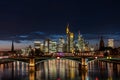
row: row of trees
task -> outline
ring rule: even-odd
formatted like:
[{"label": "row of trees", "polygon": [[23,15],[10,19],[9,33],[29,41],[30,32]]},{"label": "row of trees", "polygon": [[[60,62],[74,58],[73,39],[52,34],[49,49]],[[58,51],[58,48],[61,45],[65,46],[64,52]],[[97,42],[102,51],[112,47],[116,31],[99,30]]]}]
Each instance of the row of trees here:
[{"label": "row of trees", "polygon": [[36,49],[31,49],[30,53],[29,51],[29,56],[41,56],[45,54],[39,49],[41,48],[34,48]]},{"label": "row of trees", "polygon": [[101,51],[104,51],[104,54],[105,56],[110,55],[120,55],[120,47],[116,48],[108,47],[104,47],[104,49],[103,47]]}]

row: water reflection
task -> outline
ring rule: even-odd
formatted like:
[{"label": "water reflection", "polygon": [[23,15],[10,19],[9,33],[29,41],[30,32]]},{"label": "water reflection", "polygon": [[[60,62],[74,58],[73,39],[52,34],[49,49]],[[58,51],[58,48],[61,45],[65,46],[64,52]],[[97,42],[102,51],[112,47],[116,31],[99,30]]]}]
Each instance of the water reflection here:
[{"label": "water reflection", "polygon": [[90,62],[88,65],[88,71],[81,71],[80,67],[82,66],[77,62],[70,60],[56,59],[52,59],[54,60],[50,60],[38,63],[35,67],[28,67],[30,66],[26,63],[17,61],[18,62],[14,62],[8,63],[0,64],[0,80],[120,80],[120,64],[116,64],[103,62],[98,61]]},{"label": "water reflection", "polygon": [[14,62],[8,63],[0,64],[0,80],[15,80],[19,79],[22,80],[22,78],[27,79],[28,79],[27,76],[28,76],[27,71],[28,73],[28,66],[27,68],[28,64],[21,62],[16,61],[18,62]]},{"label": "water reflection", "polygon": [[89,64],[89,70],[88,75],[89,73],[89,79],[87,80],[92,80],[90,79],[97,80],[120,80],[120,73],[119,68],[120,70],[120,64],[109,63],[105,62],[96,61],[92,62]]},{"label": "water reflection", "polygon": [[39,80],[45,79],[46,80],[62,80],[67,79],[71,80],[76,78],[76,76],[79,76],[78,63],[74,61],[70,60],[64,60],[60,59],[58,60],[51,60],[40,63],[37,65],[36,66],[36,79]]},{"label": "water reflection", "polygon": [[35,67],[29,67],[29,80],[35,80]]}]

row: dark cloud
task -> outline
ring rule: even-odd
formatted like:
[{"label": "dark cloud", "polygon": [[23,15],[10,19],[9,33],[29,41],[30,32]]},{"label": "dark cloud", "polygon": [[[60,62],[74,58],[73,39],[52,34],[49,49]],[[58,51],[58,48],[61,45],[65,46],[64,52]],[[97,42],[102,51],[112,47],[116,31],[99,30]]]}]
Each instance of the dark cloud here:
[{"label": "dark cloud", "polygon": [[60,34],[62,35],[58,34],[52,34],[54,35],[50,35],[48,36],[52,39],[58,39],[62,37],[63,38],[67,37],[65,36],[67,35],[64,35]]},{"label": "dark cloud", "polygon": [[21,41],[19,40],[14,40],[14,43],[21,43]]},{"label": "dark cloud", "polygon": [[45,33],[44,32],[36,31],[37,32],[32,32],[32,34],[34,34],[45,35]]},{"label": "dark cloud", "polygon": [[18,37],[22,38],[26,38],[30,36],[26,35],[21,35]]},{"label": "dark cloud", "polygon": [[[36,39],[43,40],[48,38],[53,39],[59,39],[61,37],[66,38],[66,34],[52,34],[54,33],[49,34],[44,32],[36,31],[38,32],[32,32],[27,34],[15,35],[0,35],[5,37],[0,37],[1,40],[32,40]],[[116,40],[120,40],[120,33],[118,32],[109,34],[104,33],[98,34],[89,33],[85,34],[81,34],[84,39],[89,40],[95,40],[100,39],[101,35],[104,39],[107,39],[112,38]],[[78,37],[78,34],[75,34],[75,39],[79,38]]]}]

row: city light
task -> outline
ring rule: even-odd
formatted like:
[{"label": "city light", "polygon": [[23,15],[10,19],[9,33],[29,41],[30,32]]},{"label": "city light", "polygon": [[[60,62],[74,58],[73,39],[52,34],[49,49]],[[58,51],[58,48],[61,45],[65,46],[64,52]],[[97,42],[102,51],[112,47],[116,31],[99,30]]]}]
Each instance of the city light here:
[{"label": "city light", "polygon": [[60,59],[60,57],[57,57],[57,59]]}]

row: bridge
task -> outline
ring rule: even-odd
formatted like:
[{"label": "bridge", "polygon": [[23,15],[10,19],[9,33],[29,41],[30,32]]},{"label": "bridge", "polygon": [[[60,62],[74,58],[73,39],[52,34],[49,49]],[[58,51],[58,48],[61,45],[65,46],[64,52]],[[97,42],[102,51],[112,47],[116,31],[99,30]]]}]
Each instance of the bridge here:
[{"label": "bridge", "polygon": [[28,63],[30,67],[33,67],[40,62],[45,60],[54,59],[67,59],[76,61],[84,66],[86,66],[87,65],[89,61],[94,60],[95,60],[96,54],[95,56],[93,52],[88,52],[90,53],[87,52],[85,53],[76,53],[78,54],[70,53],[53,53],[49,55],[36,56],[32,55],[34,56],[12,56],[8,58],[6,58],[6,60],[11,61],[20,61]]},{"label": "bridge", "polygon": [[[66,61],[66,59],[69,60],[73,60],[79,63],[79,67],[78,68],[80,72],[81,70],[84,75],[87,71],[88,69],[88,64],[92,61],[98,60],[111,62],[111,57],[105,57],[100,54],[98,55],[91,53],[90,54],[86,52],[87,53],[80,53],[76,54],[68,53],[59,53],[55,54],[57,53],[49,55],[37,56],[25,56],[27,57],[23,56],[17,56],[19,57],[15,56],[7,58],[9,57],[5,56],[7,57],[4,57],[4,59],[0,58],[0,60],[13,61],[19,61],[24,62],[29,64],[29,80],[35,80],[35,71],[36,65],[40,63],[41,62],[45,61],[46,60],[56,59],[57,60],[65,59]],[[120,61],[120,57],[119,59],[117,58],[112,58],[113,61],[118,60]]]},{"label": "bridge", "polygon": [[56,60],[63,59],[67,59],[77,61],[79,64],[80,62],[81,68],[81,70],[87,70],[88,68],[87,67],[89,62],[96,60],[105,60],[106,58],[102,55],[101,54],[97,55],[96,55],[92,52],[87,52],[85,53],[80,53],[76,54],[70,53],[56,53],[48,55],[38,56],[29,56],[23,57],[25,56],[19,57],[16,56],[12,57],[6,58],[6,60],[11,61],[20,61],[25,62],[29,64],[29,67],[35,67],[35,65],[43,61],[53,59],[58,59]]}]

